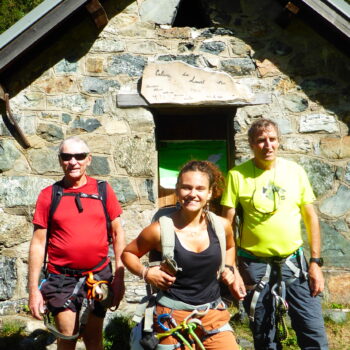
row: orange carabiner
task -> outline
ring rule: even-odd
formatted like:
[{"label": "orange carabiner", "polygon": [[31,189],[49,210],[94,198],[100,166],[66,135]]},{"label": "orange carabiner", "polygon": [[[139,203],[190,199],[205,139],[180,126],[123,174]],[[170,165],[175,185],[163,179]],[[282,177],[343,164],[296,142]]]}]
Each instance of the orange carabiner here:
[{"label": "orange carabiner", "polygon": [[[99,281],[94,279],[93,274],[94,273],[90,271],[89,273],[88,271],[88,276],[86,280],[86,283],[88,287],[87,296],[88,299],[94,299],[98,301],[101,301],[103,298],[103,294],[101,288],[100,290],[100,285],[103,284],[107,284],[108,286],[109,282],[105,280],[103,280]],[[97,288],[97,292],[96,290]]]}]

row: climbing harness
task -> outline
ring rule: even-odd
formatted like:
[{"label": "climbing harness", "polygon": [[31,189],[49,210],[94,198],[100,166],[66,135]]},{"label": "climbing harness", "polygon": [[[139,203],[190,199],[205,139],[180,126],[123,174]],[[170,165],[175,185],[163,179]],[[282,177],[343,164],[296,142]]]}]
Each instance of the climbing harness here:
[{"label": "climbing harness", "polygon": [[[179,348],[182,346],[192,349],[191,344],[195,343],[203,350],[205,350],[203,342],[209,337],[223,331],[233,331],[231,327],[228,323],[218,328],[209,331],[204,328],[201,321],[198,317],[204,317],[211,309],[222,310],[227,308],[220,298],[214,302],[201,305],[192,305],[171,299],[159,292],[152,302],[152,306],[147,305],[146,314],[149,313],[152,317],[152,321],[150,325],[146,316],[140,324],[144,323],[141,332],[140,325],[136,326],[132,333],[132,338],[137,331],[137,326],[139,332],[138,339],[132,339],[131,345],[131,349],[143,349],[151,350],[156,348],[160,339],[170,336],[174,336],[179,342],[174,345],[161,345],[162,348],[172,347],[171,349]],[[192,312],[178,325],[172,315],[172,311],[179,309]],[[155,305],[159,304],[172,310],[168,313],[157,315]],[[164,332],[155,333],[153,327],[153,317],[156,317],[157,323]],[[197,328],[201,328],[201,337],[198,336],[195,331]],[[162,319],[168,319],[169,327],[165,326]],[[141,348],[138,342],[143,346]],[[135,316],[133,320],[135,321]]]},{"label": "climbing harness", "polygon": [[[209,312],[209,307],[204,311],[194,310],[181,322],[179,326],[176,325],[176,321],[172,318],[171,314],[169,313],[158,315],[157,320],[158,325],[166,332],[161,333],[157,333],[156,336],[159,339],[172,335],[178,338],[182,344],[192,350],[191,343],[195,342],[199,347],[200,349],[205,350],[203,343],[195,332],[196,329],[199,325],[205,333],[205,331],[200,320],[193,317],[200,317],[205,315]],[[161,322],[163,318],[167,318],[174,327],[175,328],[168,328]],[[187,339],[186,336],[190,338],[191,339]]]},{"label": "climbing harness", "polygon": [[[288,337],[288,330],[285,319],[288,309],[288,304],[285,299],[286,297],[286,288],[296,280],[301,277],[307,280],[308,276],[307,269],[306,270],[304,255],[301,247],[297,251],[285,258],[275,257],[267,258],[257,257],[239,247],[238,256],[239,256],[265,263],[266,267],[265,273],[261,280],[256,285],[246,285],[246,290],[254,290],[250,305],[249,314],[249,318],[251,322],[254,322],[255,314],[255,309],[261,293],[266,286],[270,281],[271,273],[274,268],[277,270],[277,280],[271,287],[270,291],[273,298],[273,307],[275,315],[276,337],[278,342],[283,343]],[[282,266],[285,264],[293,272],[293,276],[285,281],[282,278]],[[299,268],[292,262],[291,258],[298,258],[300,263],[301,268]]]},{"label": "climbing harness", "polygon": [[[95,300],[100,302],[106,308],[110,306],[113,300],[113,295],[109,287],[110,283],[106,280],[101,280],[95,279],[92,271],[89,271],[83,275],[81,273],[77,283],[75,285],[72,293],[63,306],[64,309],[68,308],[71,303],[77,298],[79,291],[85,284],[87,287],[87,292],[86,296],[83,300],[81,308],[79,312],[79,328],[76,334],[71,336],[67,336],[58,331],[54,324],[51,313],[47,308],[44,314],[44,321],[45,325],[51,333],[57,337],[67,340],[73,340],[79,338],[85,327],[88,320],[88,316],[91,310],[93,305],[92,301]],[[81,271],[83,270],[75,270],[75,272]],[[39,290],[43,283],[43,281],[39,287]]]},{"label": "climbing harness", "polygon": [[[133,320],[139,324],[133,330],[131,336],[131,350],[138,349],[146,349],[153,350],[158,344],[160,339],[173,334],[180,341],[174,348],[182,347],[182,344],[188,347],[188,344],[183,340],[183,336],[189,344],[192,342],[186,338],[189,334],[198,345],[211,336],[223,331],[233,331],[229,323],[225,324],[219,328],[208,331],[204,328],[200,322],[196,321],[195,316],[204,316],[210,309],[221,310],[225,310],[226,306],[221,297],[213,302],[200,305],[192,305],[181,301],[175,300],[167,296],[161,291],[149,297],[147,295],[141,302],[136,310]],[[173,322],[171,323],[173,327],[167,330],[160,326],[166,332],[158,333],[154,333],[153,321],[156,314],[156,305],[160,305],[168,308],[172,310],[176,310],[191,311],[187,318],[178,325]],[[197,335],[193,336],[196,327],[201,327],[203,336],[200,340]],[[162,319],[157,314],[157,322]],[[191,324],[196,322],[196,325]],[[166,348],[166,345],[161,346]],[[139,344],[143,345],[141,348]]]}]

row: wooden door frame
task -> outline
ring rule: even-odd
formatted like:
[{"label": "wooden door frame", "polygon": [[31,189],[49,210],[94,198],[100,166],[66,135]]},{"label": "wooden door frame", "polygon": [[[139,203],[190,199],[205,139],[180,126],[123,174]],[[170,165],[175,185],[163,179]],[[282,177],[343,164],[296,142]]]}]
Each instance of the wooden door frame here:
[{"label": "wooden door frame", "polygon": [[[159,109],[151,109],[154,118],[155,128],[155,133],[158,168],[157,180],[158,184],[157,188],[158,192],[157,204],[160,208],[159,201],[160,184],[159,171],[159,158],[158,153],[159,145],[159,141],[181,140],[199,140],[202,138],[191,138],[187,137],[181,139],[177,137],[179,131],[172,128],[170,132],[165,131],[167,138],[163,138],[158,134],[162,132],[160,125],[166,118],[172,119],[172,123],[185,123],[186,119],[183,118],[189,117],[192,119],[199,118],[205,114],[207,120],[205,122],[216,117],[225,118],[225,123],[220,127],[225,127],[225,130],[221,130],[222,135],[220,139],[225,140],[227,145],[227,169],[230,169],[234,163],[234,116],[235,118],[237,108],[232,106],[228,107],[199,107],[183,108],[173,108],[169,109],[165,108]],[[169,203],[174,204],[174,196],[170,193],[165,195],[169,199]],[[208,128],[208,130],[213,130],[215,129]]]}]

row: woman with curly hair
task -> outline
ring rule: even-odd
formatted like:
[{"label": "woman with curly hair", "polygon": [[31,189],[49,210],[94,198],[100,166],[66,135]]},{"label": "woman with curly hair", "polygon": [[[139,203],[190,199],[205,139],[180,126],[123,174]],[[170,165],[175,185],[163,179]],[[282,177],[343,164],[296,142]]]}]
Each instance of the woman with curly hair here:
[{"label": "woman with curly hair", "polygon": [[224,350],[239,349],[229,323],[230,315],[220,296],[220,280],[230,287],[234,280],[234,244],[232,228],[229,221],[212,213],[208,210],[209,202],[221,195],[224,185],[224,179],[218,168],[212,163],[208,161],[190,161],[181,170],[178,176],[176,188],[179,209],[168,215],[175,233],[174,260],[170,263],[176,269],[169,269],[163,264],[151,267],[145,267],[139,259],[150,251],[157,251],[160,257],[162,252],[161,235],[161,226],[158,220],[143,230],[125,249],[122,256],[124,264],[132,273],[141,277],[148,283],[160,290],[157,295],[156,304],[156,312],[154,318],[154,330],[158,335],[179,325],[185,320],[189,319],[198,325],[195,330],[195,335],[184,332],[166,332],[164,337],[160,335],[160,343],[155,349],[174,349],[178,347],[184,349],[195,342],[197,348]]}]

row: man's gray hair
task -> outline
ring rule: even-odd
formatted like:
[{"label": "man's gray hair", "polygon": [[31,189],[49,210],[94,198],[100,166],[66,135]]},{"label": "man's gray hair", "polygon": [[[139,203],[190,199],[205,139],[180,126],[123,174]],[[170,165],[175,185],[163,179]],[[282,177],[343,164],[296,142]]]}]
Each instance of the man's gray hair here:
[{"label": "man's gray hair", "polygon": [[62,151],[63,147],[66,143],[71,143],[69,142],[76,143],[83,145],[83,148],[84,152],[89,153],[90,153],[90,150],[86,142],[77,136],[71,136],[62,141],[60,145],[59,146],[59,155]]},{"label": "man's gray hair", "polygon": [[274,128],[277,134],[278,139],[280,139],[280,131],[277,123],[271,119],[261,118],[252,123],[248,131],[248,138],[250,145],[251,143],[252,145],[255,140],[256,135],[262,130],[264,131],[270,127]]}]

